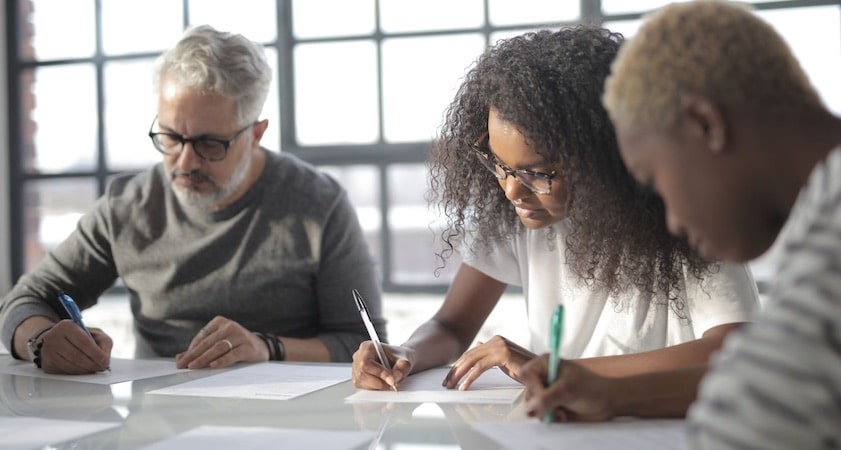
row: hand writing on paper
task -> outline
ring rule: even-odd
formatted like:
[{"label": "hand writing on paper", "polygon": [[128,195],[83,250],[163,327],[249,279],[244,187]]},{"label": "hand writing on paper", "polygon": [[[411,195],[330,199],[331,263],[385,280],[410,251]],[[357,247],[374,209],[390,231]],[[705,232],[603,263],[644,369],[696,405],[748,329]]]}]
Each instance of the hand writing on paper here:
[{"label": "hand writing on paper", "polygon": [[385,344],[381,345],[392,367],[390,371],[381,365],[372,341],[363,341],[353,356],[352,379],[354,387],[371,390],[391,390],[408,376],[412,368],[412,350],[404,347]]},{"label": "hand writing on paper", "polygon": [[597,374],[571,360],[564,360],[555,383],[550,386],[546,386],[548,367],[548,355],[545,354],[530,361],[523,366],[521,382],[526,386],[526,412],[529,417],[542,419],[547,411],[553,411],[556,421],[602,421],[611,419],[614,415],[610,407],[610,401],[615,397],[611,388],[621,385],[620,379],[610,379]]},{"label": "hand writing on paper", "polygon": [[260,362],[269,360],[269,351],[264,340],[234,321],[222,316],[216,316],[198,332],[191,342],[187,350],[176,355],[176,367],[181,368],[198,369],[207,367],[214,368],[220,368],[229,366],[239,362]]},{"label": "hand writing on paper", "polygon": [[452,389],[457,388],[463,390],[469,389],[470,385],[483,373],[492,367],[498,367],[507,375],[515,380],[520,381],[520,374],[523,364],[536,356],[531,352],[504,337],[497,335],[484,343],[480,342],[475,346],[464,353],[454,362],[450,371],[443,382],[443,386]]},{"label": "hand writing on paper", "polygon": [[42,369],[45,373],[56,374],[88,374],[104,371],[110,366],[110,354],[113,344],[112,339],[99,328],[89,328],[90,337],[86,331],[71,320],[66,319],[58,322],[48,331],[43,336],[43,344],[41,350],[41,357]]}]

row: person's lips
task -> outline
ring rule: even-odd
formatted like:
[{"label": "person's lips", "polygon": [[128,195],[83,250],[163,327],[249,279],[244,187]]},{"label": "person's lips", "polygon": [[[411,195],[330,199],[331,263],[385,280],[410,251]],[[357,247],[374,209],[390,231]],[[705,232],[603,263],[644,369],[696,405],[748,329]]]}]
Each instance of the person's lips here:
[{"label": "person's lips", "polygon": [[535,217],[539,213],[538,209],[529,208],[521,206],[515,206],[515,210],[517,215],[521,218],[525,219],[529,219]]}]

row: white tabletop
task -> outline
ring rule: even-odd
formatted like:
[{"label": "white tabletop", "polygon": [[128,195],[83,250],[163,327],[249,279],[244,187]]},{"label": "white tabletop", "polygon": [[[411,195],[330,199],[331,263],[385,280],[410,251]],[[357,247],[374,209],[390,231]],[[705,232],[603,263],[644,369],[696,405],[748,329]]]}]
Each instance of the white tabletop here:
[{"label": "white tabletop", "polygon": [[[210,375],[219,372],[199,370],[113,384],[96,384],[32,376],[0,374],[0,418],[24,417],[96,422],[118,422],[119,426],[68,442],[49,442],[54,448],[106,448],[135,449],[161,442],[202,426],[225,427],[264,427],[316,431],[323,430],[367,431],[380,434],[379,448],[413,448],[436,449],[470,448],[493,449],[501,446],[473,428],[470,424],[477,421],[520,420],[524,418],[521,398],[513,404],[346,403],[345,398],[356,392],[350,380],[291,400],[254,400],[148,394],[152,391]],[[20,364],[7,355],[0,355],[0,365]],[[369,448],[370,441],[356,448]],[[313,364],[313,370],[318,370],[319,365]]]},{"label": "white tabletop", "polygon": [[[548,448],[584,450],[591,449],[684,449],[685,431],[683,420],[646,420],[622,418],[606,423],[554,423],[550,425],[525,417],[523,396],[493,396],[481,390],[510,389],[511,380],[504,376],[502,382],[489,372],[484,387],[476,387],[476,392],[439,392],[422,383],[440,403],[408,403],[403,400],[417,398],[410,384],[386,402],[374,394],[348,401],[357,391],[349,381],[349,364],[268,363],[217,370],[178,371],[168,375],[158,375],[175,369],[173,360],[112,360],[113,374],[101,373],[98,382],[80,382],[90,376],[56,378],[42,373],[28,363],[0,354],[0,449],[136,449],[150,447],[161,449],[297,448],[318,449],[449,449]],[[134,380],[107,384],[111,380],[129,370],[135,374]],[[280,400],[283,389],[309,393]],[[420,378],[442,377],[438,370],[421,373]],[[481,403],[489,398],[497,403]],[[311,386],[301,390],[294,386]]]}]

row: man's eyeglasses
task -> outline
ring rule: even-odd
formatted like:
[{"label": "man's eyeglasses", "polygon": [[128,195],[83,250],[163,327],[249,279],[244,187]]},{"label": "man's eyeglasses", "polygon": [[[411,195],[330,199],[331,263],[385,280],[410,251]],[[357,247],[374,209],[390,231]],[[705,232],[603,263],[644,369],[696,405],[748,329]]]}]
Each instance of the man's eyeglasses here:
[{"label": "man's eyeglasses", "polygon": [[485,132],[478,140],[470,146],[481,163],[486,168],[499,180],[503,180],[512,175],[517,181],[531,191],[538,194],[549,194],[551,191],[551,183],[557,172],[553,170],[550,174],[520,169],[514,170],[500,163],[494,155],[488,146],[489,133]]},{"label": "man's eyeglasses", "polygon": [[176,155],[183,151],[183,147],[187,143],[191,144],[195,153],[200,157],[209,161],[218,161],[222,160],[226,157],[228,149],[239,136],[254,125],[253,122],[235,133],[233,137],[227,140],[218,139],[204,135],[193,138],[189,138],[175,133],[153,132],[158,119],[155,118],[148,134],[151,139],[154,146],[160,153],[167,155]]}]

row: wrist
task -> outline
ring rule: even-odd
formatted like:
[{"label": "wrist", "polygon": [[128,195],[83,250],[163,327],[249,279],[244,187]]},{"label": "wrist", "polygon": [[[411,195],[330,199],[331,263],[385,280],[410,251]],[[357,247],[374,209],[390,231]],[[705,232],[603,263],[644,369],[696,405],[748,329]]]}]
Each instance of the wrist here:
[{"label": "wrist", "polygon": [[41,355],[43,347],[44,335],[53,328],[54,324],[51,324],[37,332],[28,339],[26,345],[28,357],[39,369],[42,367],[42,360]]},{"label": "wrist", "polygon": [[286,357],[285,345],[283,343],[277,336],[269,333],[253,332],[266,344],[268,351],[268,361],[284,361]]}]

